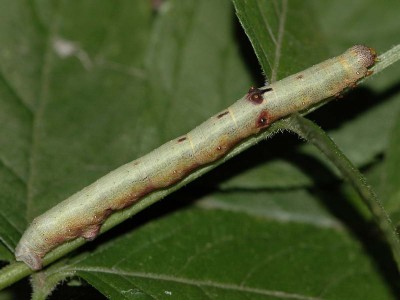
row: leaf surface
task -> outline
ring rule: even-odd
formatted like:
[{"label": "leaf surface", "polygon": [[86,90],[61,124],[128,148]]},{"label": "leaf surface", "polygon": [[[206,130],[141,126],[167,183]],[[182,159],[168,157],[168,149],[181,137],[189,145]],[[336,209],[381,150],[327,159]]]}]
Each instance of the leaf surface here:
[{"label": "leaf surface", "polygon": [[385,204],[392,216],[393,220],[397,227],[400,220],[400,172],[399,168],[400,164],[400,115],[399,115],[391,131],[390,135],[389,146],[385,155],[385,159],[384,166],[381,171],[381,176],[382,184],[384,188],[383,193],[386,199]]},{"label": "leaf surface", "polygon": [[[374,268],[362,249],[349,235],[340,229],[325,229],[304,224],[285,223],[261,217],[255,218],[239,212],[226,212],[215,210],[190,209],[162,218],[135,231],[121,239],[111,241],[103,245],[91,255],[82,255],[70,261],[68,265],[60,269],[65,272],[74,271],[113,300],[121,296],[128,299],[165,298],[172,297],[179,299],[191,298],[252,299],[325,299],[345,297],[356,299],[363,297],[390,298],[390,294],[385,289],[381,278],[374,273]],[[362,285],[363,289],[353,288]]]}]

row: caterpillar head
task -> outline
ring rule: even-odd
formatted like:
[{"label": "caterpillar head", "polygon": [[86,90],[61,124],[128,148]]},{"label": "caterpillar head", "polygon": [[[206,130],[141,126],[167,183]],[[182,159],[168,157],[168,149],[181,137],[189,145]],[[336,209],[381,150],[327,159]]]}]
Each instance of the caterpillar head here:
[{"label": "caterpillar head", "polygon": [[35,253],[30,249],[29,245],[27,245],[21,240],[19,244],[17,246],[15,252],[15,256],[17,261],[21,261],[27,264],[31,269],[36,270],[40,270],[42,267],[42,259],[39,255]]}]

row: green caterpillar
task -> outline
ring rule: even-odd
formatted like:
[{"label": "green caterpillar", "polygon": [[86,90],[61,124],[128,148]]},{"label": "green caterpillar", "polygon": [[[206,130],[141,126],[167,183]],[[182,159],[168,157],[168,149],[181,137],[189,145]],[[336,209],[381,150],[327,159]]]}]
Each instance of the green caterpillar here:
[{"label": "green caterpillar", "polygon": [[332,58],[296,74],[261,88],[251,88],[245,96],[223,111],[212,117],[185,135],[170,141],[137,160],[126,164],[111,172],[36,218],[23,235],[16,248],[15,254],[18,261],[22,261],[35,270],[41,269],[43,257],[51,250],[67,241],[80,237],[91,240],[96,237],[103,222],[112,213],[130,206],[151,192],[173,185],[195,170],[222,157],[245,138],[258,133],[275,121],[292,113],[303,110],[326,98],[339,95],[345,88],[352,87],[362,78],[372,73],[367,69],[375,63],[376,54],[373,49],[357,44],[338,57]]}]

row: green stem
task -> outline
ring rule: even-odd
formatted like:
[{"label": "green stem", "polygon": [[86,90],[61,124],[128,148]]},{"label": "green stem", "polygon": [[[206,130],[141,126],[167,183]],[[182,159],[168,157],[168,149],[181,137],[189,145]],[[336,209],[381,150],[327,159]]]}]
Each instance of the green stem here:
[{"label": "green stem", "polygon": [[378,59],[378,63],[376,63],[374,67],[371,70],[373,71],[373,75],[377,74],[384,69],[388,67],[399,60],[400,60],[400,44],[399,44],[382,54],[376,59]]},{"label": "green stem", "polygon": [[339,170],[345,179],[349,181],[357,191],[365,203],[369,208],[376,222],[390,246],[398,268],[400,271],[400,241],[395,228],[392,223],[382,203],[373,190],[368,184],[366,179],[354,165],[350,161],[326,133],[321,128],[311,121],[297,114],[296,114],[287,119],[287,129],[294,132],[304,139],[310,142],[320,150]]},{"label": "green stem", "polygon": [[10,285],[31,274],[32,272],[30,268],[26,265],[22,263],[15,262],[1,269],[0,276],[0,290]]},{"label": "green stem", "polygon": [[[145,197],[135,205],[125,210],[115,213],[108,218],[102,227],[101,233],[105,232],[129,218],[147,207],[160,200],[171,193],[215,168],[228,160],[275,133],[286,128],[287,128],[287,121],[282,120],[274,123],[265,131],[261,134],[248,139],[235,148],[222,159],[198,170],[191,174],[178,184],[166,189],[157,191]],[[14,262],[0,270],[0,290],[33,273],[24,263],[18,262]],[[81,238],[63,244],[46,255],[43,260],[43,265],[46,266],[83,245],[86,241]],[[395,62],[400,59],[400,44],[380,56],[379,61],[374,68],[374,75]],[[316,108],[311,108],[301,114],[306,114]]]}]

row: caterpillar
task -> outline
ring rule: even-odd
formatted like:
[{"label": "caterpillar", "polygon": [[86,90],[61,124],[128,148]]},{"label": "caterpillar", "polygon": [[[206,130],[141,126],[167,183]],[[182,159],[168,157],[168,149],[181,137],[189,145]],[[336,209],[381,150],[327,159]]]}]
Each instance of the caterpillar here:
[{"label": "caterpillar", "polygon": [[32,270],[42,269],[42,259],[48,252],[67,241],[81,237],[92,241],[98,234],[102,224],[112,212],[127,208],[151,192],[168,187],[180,181],[191,172],[224,156],[236,145],[248,137],[259,133],[275,121],[296,112],[301,111],[327,98],[339,95],[344,89],[355,86],[358,81],[372,72],[368,70],[376,62],[376,53],[373,49],[357,44],[341,55],[327,60],[298,73],[260,88],[251,87],[247,94],[225,110],[215,115],[188,133],[168,142],[144,156],[120,167],[68,198],[35,219],[21,237],[15,252],[16,260],[25,262]]}]

